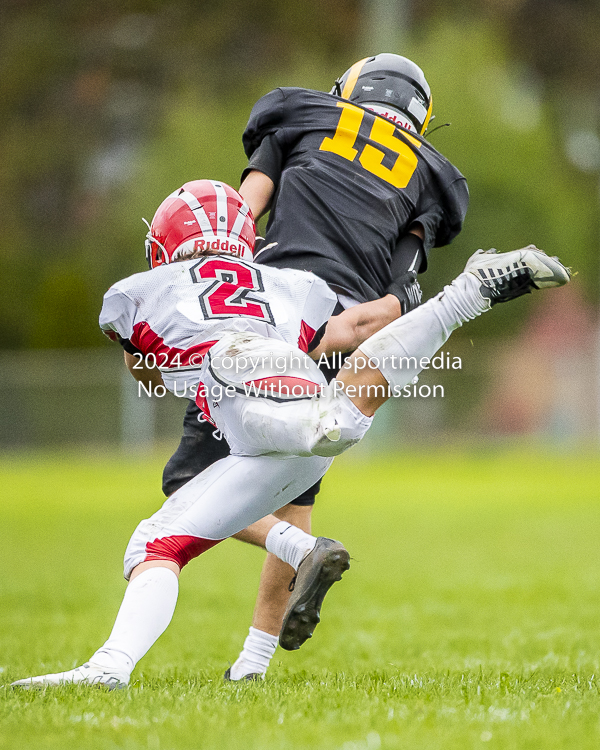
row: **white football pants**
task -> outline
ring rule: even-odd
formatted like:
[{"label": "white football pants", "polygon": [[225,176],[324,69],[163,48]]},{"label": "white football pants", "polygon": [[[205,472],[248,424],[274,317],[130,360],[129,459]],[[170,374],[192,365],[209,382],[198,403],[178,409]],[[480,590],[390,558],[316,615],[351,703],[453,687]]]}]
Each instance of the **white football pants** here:
[{"label": "white football pants", "polygon": [[231,333],[212,347],[203,365],[202,376],[211,417],[230,445],[231,455],[215,463],[174,493],[152,517],[141,522],[132,536],[125,554],[124,574],[127,579],[135,566],[147,560],[171,560],[181,567],[207,549],[290,502],[320,479],[331,465],[333,457],[362,439],[373,419],[363,415],[343,393],[335,394],[314,362],[293,346],[277,339],[269,339],[250,333]]}]

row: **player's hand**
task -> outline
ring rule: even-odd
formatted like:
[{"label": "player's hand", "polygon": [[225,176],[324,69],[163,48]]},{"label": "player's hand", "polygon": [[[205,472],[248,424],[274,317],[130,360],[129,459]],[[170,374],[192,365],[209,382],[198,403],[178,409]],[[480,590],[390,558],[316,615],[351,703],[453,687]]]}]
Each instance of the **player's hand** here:
[{"label": "player's hand", "polygon": [[399,299],[401,307],[402,316],[419,306],[422,300],[422,291],[415,271],[409,271],[392,282],[387,288],[386,293],[395,295]]}]

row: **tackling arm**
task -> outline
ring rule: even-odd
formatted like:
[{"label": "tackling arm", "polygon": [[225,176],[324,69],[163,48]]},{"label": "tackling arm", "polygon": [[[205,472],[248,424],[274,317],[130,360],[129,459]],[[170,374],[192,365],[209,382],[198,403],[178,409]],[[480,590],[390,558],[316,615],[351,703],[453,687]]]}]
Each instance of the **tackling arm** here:
[{"label": "tackling arm", "polygon": [[[319,345],[308,355],[317,361],[322,354],[329,356],[335,352],[344,353],[354,351],[365,340],[401,315],[417,307],[420,302],[420,289],[416,280],[416,274],[421,262],[423,252],[422,248],[423,230],[421,224],[416,224],[400,242],[396,253],[392,261],[392,273],[395,278],[388,288],[388,293],[378,300],[357,305],[330,319]],[[410,295],[410,290],[415,284],[419,292],[417,299]]]},{"label": "tackling arm", "polygon": [[317,347],[308,354],[311,358],[318,360],[322,354],[329,356],[335,352],[343,353],[353,351],[364,341],[376,332],[400,316],[401,312],[400,302],[396,296],[389,294],[381,299],[356,305],[329,319],[323,336]]}]

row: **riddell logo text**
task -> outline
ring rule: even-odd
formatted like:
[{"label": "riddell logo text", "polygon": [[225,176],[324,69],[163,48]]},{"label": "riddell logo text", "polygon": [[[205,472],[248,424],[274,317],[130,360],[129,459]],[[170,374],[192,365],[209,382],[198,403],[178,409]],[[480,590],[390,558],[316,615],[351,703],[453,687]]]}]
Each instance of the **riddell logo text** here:
[{"label": "riddell logo text", "polygon": [[194,246],[194,251],[213,250],[221,251],[236,255],[243,255],[244,247],[240,244],[233,243],[228,240],[214,239],[216,240],[196,239]]},{"label": "riddell logo text", "polygon": [[413,130],[412,125],[405,119],[399,118],[395,113],[387,112],[384,116],[388,119],[404,128],[408,130]]},{"label": "riddell logo text", "polygon": [[397,113],[382,106],[375,107],[373,106],[365,105],[367,109],[369,109],[377,114],[378,114],[409,131],[414,131],[415,129],[411,123],[405,118],[400,117]]}]

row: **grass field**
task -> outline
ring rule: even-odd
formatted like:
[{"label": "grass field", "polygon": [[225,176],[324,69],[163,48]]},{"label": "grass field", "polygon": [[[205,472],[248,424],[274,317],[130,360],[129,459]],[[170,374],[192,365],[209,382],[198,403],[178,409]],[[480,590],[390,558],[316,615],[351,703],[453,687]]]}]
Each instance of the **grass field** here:
[{"label": "grass field", "polygon": [[[349,455],[339,459],[326,480],[315,515],[316,532],[341,538],[353,554],[352,568],[329,595],[316,636],[295,654],[278,651],[265,684],[223,684],[222,671],[234,660],[248,629],[262,554],[257,550],[229,540],[191,564],[183,575],[178,608],[170,628],[135,670],[133,687],[120,693],[73,686],[33,693],[0,688],[0,748],[61,748],[110,750],[220,748],[230,750],[327,748],[345,750],[421,750],[598,748],[600,744],[600,461],[598,454],[560,456],[517,450],[504,452],[411,454],[370,464]],[[122,552],[136,523],[160,505],[161,460],[131,460],[109,455],[97,457],[47,455],[1,459],[0,683],[43,672],[68,669],[84,661],[108,635],[124,589],[121,573]]]}]

